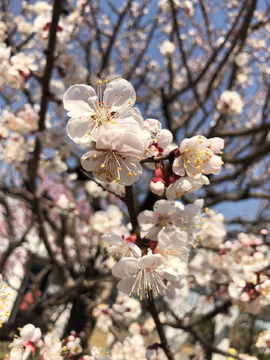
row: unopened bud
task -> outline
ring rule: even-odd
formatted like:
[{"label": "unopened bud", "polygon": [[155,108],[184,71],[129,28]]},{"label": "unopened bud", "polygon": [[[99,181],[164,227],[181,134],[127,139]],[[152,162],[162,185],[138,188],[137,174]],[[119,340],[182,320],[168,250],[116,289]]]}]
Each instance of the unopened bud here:
[{"label": "unopened bud", "polygon": [[151,181],[150,184],[150,188],[151,192],[159,196],[162,196],[164,192],[165,188],[165,187],[164,183],[160,181],[156,182]]},{"label": "unopened bud", "polygon": [[157,343],[154,343],[154,344],[147,347],[146,351],[146,355],[145,355],[147,360],[156,360],[157,354],[157,350],[159,346]]}]

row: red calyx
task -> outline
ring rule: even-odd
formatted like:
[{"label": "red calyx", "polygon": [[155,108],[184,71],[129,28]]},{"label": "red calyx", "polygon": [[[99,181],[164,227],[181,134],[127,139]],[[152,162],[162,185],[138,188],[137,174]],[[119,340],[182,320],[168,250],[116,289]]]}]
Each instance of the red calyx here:
[{"label": "red calyx", "polygon": [[157,247],[158,242],[156,241],[150,240],[149,242],[149,246],[153,252],[154,253],[155,252],[155,248]]},{"label": "red calyx", "polygon": [[137,236],[133,234],[133,235],[130,236],[125,239],[124,240],[125,243],[131,243],[136,244],[137,240]]},{"label": "red calyx", "polygon": [[160,167],[156,169],[154,175],[153,179],[151,181],[155,183],[159,181],[163,183],[165,186],[166,184],[166,182],[164,180],[163,172],[161,168],[162,167]]}]

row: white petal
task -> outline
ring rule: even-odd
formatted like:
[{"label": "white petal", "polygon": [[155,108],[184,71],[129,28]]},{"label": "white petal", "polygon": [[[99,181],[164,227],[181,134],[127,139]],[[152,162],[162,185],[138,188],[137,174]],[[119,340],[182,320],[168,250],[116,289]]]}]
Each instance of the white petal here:
[{"label": "white petal", "polygon": [[181,231],[177,230],[170,234],[170,240],[173,245],[178,247],[181,246],[186,246],[187,242],[187,233],[185,231]]},{"label": "white petal", "polygon": [[214,154],[219,154],[221,149],[225,148],[224,147],[224,140],[220,138],[217,137],[213,138],[209,139],[209,140],[211,143],[211,149]]},{"label": "white petal", "polygon": [[176,195],[175,187],[174,184],[172,184],[167,188],[166,193],[166,197],[169,201],[173,201],[177,196]]},{"label": "white petal", "polygon": [[117,112],[123,107],[132,107],[134,104],[136,100],[136,94],[134,89],[132,85],[127,80],[120,78],[119,78],[107,84],[104,94],[103,100],[105,104],[112,108],[112,111],[116,111]]},{"label": "white petal", "polygon": [[181,176],[185,176],[185,171],[184,164],[182,156],[180,156],[176,158],[173,163],[173,172],[178,175]]},{"label": "white petal", "polygon": [[117,139],[115,138],[111,140],[112,142],[112,148],[117,148],[117,151],[125,154],[128,155],[129,153],[136,156],[137,157],[141,157],[143,154],[143,150],[144,152],[143,146],[138,136],[131,132],[123,132]]},{"label": "white petal", "polygon": [[81,160],[81,164],[84,169],[88,171],[91,171],[98,170],[104,161],[106,156],[106,152],[102,152],[97,150],[91,150],[82,156]]},{"label": "white petal", "polygon": [[151,181],[150,184],[150,188],[151,192],[159,196],[162,196],[164,192],[165,188],[165,185],[160,181],[155,182]]},{"label": "white petal", "polygon": [[169,214],[167,213],[171,213],[175,210],[174,207],[174,203],[170,201],[166,200],[158,200],[154,205],[154,211],[160,215],[163,216]]},{"label": "white petal", "polygon": [[[142,231],[146,231],[151,227],[158,221],[157,217],[154,212],[149,210],[146,210],[142,212],[138,215],[138,220],[140,227],[141,225]],[[154,224],[152,224],[153,222]]]},{"label": "white petal", "polygon": [[34,334],[32,336],[31,341],[34,342],[38,341],[41,337],[42,335],[40,328],[35,328]]},{"label": "white petal", "polygon": [[125,257],[122,259],[117,263],[113,266],[112,271],[113,276],[120,278],[128,277],[132,277],[137,274],[140,269],[138,265],[138,259],[134,258],[129,258]]},{"label": "white petal", "polygon": [[176,281],[178,280],[178,276],[177,274],[172,268],[168,267],[169,268],[166,268],[163,274],[163,278],[170,281]]},{"label": "white petal", "polygon": [[193,204],[196,204],[194,205],[198,206],[199,209],[203,209],[202,208],[204,204],[204,199],[196,199]]},{"label": "white petal", "polygon": [[[190,204],[186,205],[184,212],[186,217],[190,219],[190,220],[200,212],[203,204],[202,199],[195,200],[199,202],[196,203],[195,201],[193,204]],[[198,201],[199,200],[201,201]]]},{"label": "white petal", "polygon": [[169,130],[165,129],[163,130],[161,130],[159,139],[158,146],[164,149],[166,147],[173,141],[173,136],[171,132]]},{"label": "white petal", "polygon": [[118,290],[122,291],[123,293],[130,294],[133,286],[137,278],[136,277],[133,277],[129,278],[123,278],[117,285]]},{"label": "white petal", "polygon": [[138,108],[124,108],[119,111],[116,117],[117,121],[117,122],[121,120],[121,124],[123,121],[128,122],[132,122],[136,124],[142,131],[144,122],[143,118]]},{"label": "white petal", "polygon": [[158,254],[154,254],[152,255],[148,255],[144,256],[139,260],[138,265],[141,269],[145,269],[148,267],[155,269],[165,264],[166,262],[166,260],[162,255]]},{"label": "white petal", "polygon": [[22,357],[22,360],[24,360],[28,359],[28,358],[31,353],[31,346],[26,346],[25,350]]},{"label": "white petal", "polygon": [[210,160],[206,165],[204,168],[205,170],[205,174],[209,174],[214,173],[212,174],[218,175],[220,173],[222,166],[222,161],[220,157],[216,155],[213,155]]},{"label": "white petal", "polygon": [[140,258],[142,254],[141,251],[141,250],[136,244],[132,243],[125,243],[126,246],[128,246],[136,258]]},{"label": "white petal", "polygon": [[163,230],[161,231],[160,231],[157,238],[158,242],[158,246],[162,248],[166,248],[172,245],[170,238],[167,233]]},{"label": "white petal", "polygon": [[115,127],[111,125],[107,127],[107,131],[100,136],[96,143],[96,148],[99,149],[109,149],[109,150],[113,149],[114,145],[112,144],[116,144],[117,145],[122,135],[122,131],[117,127]]},{"label": "white petal", "polygon": [[90,86],[81,84],[79,85],[72,85],[65,93],[63,99],[63,104],[65,109],[69,111],[67,116],[74,117],[85,115],[83,114],[95,115],[96,109],[95,103],[98,102],[98,99],[94,89]]},{"label": "white petal", "polygon": [[122,185],[129,186],[131,185],[139,180],[139,177],[142,173],[142,168],[138,161],[137,164],[129,163],[128,162],[128,158],[127,161],[123,161],[122,159],[119,159],[119,162],[122,169],[120,172],[120,179],[118,183]]},{"label": "white petal", "polygon": [[157,132],[161,131],[162,126],[160,122],[158,120],[151,118],[144,120],[144,129],[147,129],[149,132],[154,131],[152,132]]},{"label": "white petal", "polygon": [[113,233],[109,234],[107,234],[102,236],[101,238],[103,242],[107,245],[114,245],[112,246],[122,245],[123,243],[123,239],[119,236]]},{"label": "white petal", "polygon": [[27,341],[31,341],[31,339],[33,335],[35,330],[35,326],[32,324],[28,324],[24,326],[20,332],[20,335],[23,340],[27,342]]},{"label": "white petal", "polygon": [[90,116],[91,115],[83,115],[79,117],[74,117],[72,118],[68,121],[66,130],[68,135],[75,143],[80,144],[85,144],[91,142],[92,140],[91,134],[95,124],[92,120]]}]

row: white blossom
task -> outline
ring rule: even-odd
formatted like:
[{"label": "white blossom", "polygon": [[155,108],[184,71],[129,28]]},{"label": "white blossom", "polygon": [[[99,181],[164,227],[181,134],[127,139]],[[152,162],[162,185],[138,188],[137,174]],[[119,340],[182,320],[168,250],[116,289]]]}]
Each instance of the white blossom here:
[{"label": "white blossom", "polygon": [[7,286],[2,281],[2,276],[0,273],[0,327],[1,327],[3,323],[9,315],[8,306],[8,294],[5,289]]},{"label": "white blossom", "polygon": [[[222,162],[220,157],[216,155],[217,149],[219,150],[223,148],[223,140],[218,138],[208,139],[202,136],[196,136],[182,141],[179,148],[180,156],[176,157],[173,163],[173,169],[174,173],[180,176],[184,176],[187,175],[196,179],[201,177],[203,173],[204,174],[220,174]],[[214,150],[212,150],[212,145]]]},{"label": "white blossom", "polygon": [[62,343],[57,336],[55,332],[50,332],[45,336],[44,341],[44,347],[42,357],[43,360],[61,360],[64,358],[61,356],[62,350]]},{"label": "white blossom", "polygon": [[162,255],[158,254],[146,255],[139,259],[133,258],[124,258],[114,265],[112,269],[112,274],[116,277],[121,279],[117,286],[119,290],[131,296],[133,293],[139,295],[140,301],[144,297],[151,298],[151,291],[156,296],[164,292],[162,291],[167,289],[166,282],[163,280],[175,281],[178,279],[177,275],[173,269],[166,266],[166,260]]},{"label": "white blossom", "polygon": [[175,203],[167,200],[158,200],[154,205],[154,211],[146,210],[140,213],[138,217],[140,228],[144,235],[148,238],[152,240],[157,240],[158,233],[164,228],[167,232],[174,231],[180,226],[181,222],[181,210],[177,207]]},{"label": "white blossom", "polygon": [[236,65],[240,67],[243,67],[247,64],[249,57],[250,56],[246,53],[240,52],[242,53],[238,53],[235,57],[235,61]]},{"label": "white blossom", "polygon": [[109,183],[114,181],[117,183],[125,185],[130,185],[139,180],[139,177],[142,173],[142,168],[139,162],[144,151],[143,146],[138,136],[132,132],[121,130],[117,128],[110,129],[100,136],[96,144],[96,150],[91,150],[84,154],[81,160],[82,167],[88,171],[93,171],[97,179]]},{"label": "white blossom", "polygon": [[102,236],[102,240],[101,245],[105,245],[106,248],[107,246],[107,252],[108,256],[112,256],[115,260],[119,260],[124,257],[134,257],[138,258],[141,257],[141,251],[139,247],[134,243],[130,241],[130,237],[125,239],[113,233],[111,234],[107,234]]},{"label": "white blossom", "polygon": [[132,131],[138,135],[142,132],[143,119],[138,109],[133,108],[136,98],[136,94],[132,85],[127,81],[123,79],[117,79],[108,83],[102,97],[101,85],[99,85],[98,92],[98,96],[92,86],[82,85],[73,85],[67,90],[64,96],[64,108],[69,111],[67,115],[71,117],[67,125],[67,131],[68,135],[75,143],[82,144],[90,143],[92,141],[97,141],[100,136],[107,129],[103,125],[113,124],[117,128],[126,129],[126,131]]},{"label": "white blossom", "polygon": [[228,115],[232,116],[241,114],[243,110],[243,102],[240,96],[237,92],[229,90],[227,90],[222,93],[220,97],[220,101],[217,106],[217,109],[221,112]]},{"label": "white blossom", "polygon": [[160,52],[163,56],[167,56],[170,55],[170,56],[174,53],[175,49],[175,44],[172,42],[167,40],[163,42],[160,47]]}]

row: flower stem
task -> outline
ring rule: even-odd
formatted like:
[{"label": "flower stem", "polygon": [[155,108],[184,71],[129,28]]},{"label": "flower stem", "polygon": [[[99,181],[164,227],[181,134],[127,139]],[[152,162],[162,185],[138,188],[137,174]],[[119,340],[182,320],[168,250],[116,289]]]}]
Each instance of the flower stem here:
[{"label": "flower stem", "polygon": [[142,256],[147,254],[147,248],[144,244],[140,236],[139,223],[138,223],[136,207],[135,206],[134,195],[133,191],[133,187],[132,185],[130,186],[126,186],[126,193],[124,198],[122,199],[125,203],[128,209],[129,214],[133,232],[137,237],[137,244],[140,248],[142,252]]}]

